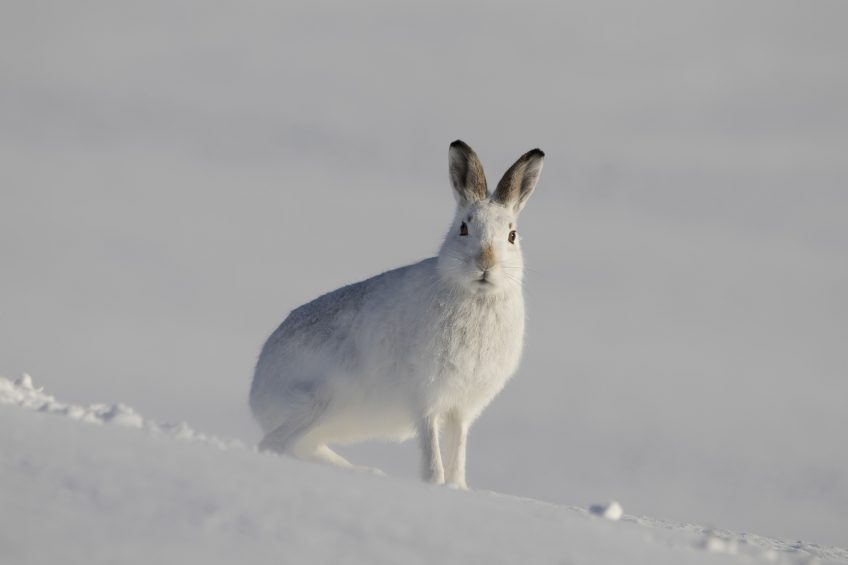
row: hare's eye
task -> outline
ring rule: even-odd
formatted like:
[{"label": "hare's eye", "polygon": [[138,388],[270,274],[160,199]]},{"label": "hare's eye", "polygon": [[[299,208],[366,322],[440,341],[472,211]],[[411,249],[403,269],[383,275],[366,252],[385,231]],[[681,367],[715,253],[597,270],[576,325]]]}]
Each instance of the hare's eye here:
[{"label": "hare's eye", "polygon": [[514,244],[516,237],[516,230],[513,230],[509,232],[508,239],[509,243]]},{"label": "hare's eye", "polygon": [[460,228],[460,235],[463,236],[467,236],[468,234],[468,228],[465,222],[462,222]]}]

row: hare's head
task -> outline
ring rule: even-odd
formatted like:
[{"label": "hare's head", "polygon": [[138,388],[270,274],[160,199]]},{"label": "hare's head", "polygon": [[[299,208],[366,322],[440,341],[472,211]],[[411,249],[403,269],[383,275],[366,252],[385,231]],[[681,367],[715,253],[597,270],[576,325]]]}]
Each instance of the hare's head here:
[{"label": "hare's head", "polygon": [[508,169],[492,194],[488,192],[482,165],[474,151],[464,142],[458,140],[451,144],[449,154],[449,173],[457,203],[456,215],[440,251],[438,261],[439,271],[442,277],[473,292],[484,293],[496,293],[520,287],[523,279],[523,264],[517,222],[518,216],[535,187],[543,165],[544,153],[538,149],[533,149],[522,156]]}]

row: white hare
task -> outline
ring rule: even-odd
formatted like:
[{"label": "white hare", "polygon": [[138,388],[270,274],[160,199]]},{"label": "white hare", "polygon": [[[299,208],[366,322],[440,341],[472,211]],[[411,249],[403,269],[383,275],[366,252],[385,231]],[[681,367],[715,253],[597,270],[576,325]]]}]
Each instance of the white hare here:
[{"label": "white hare", "polygon": [[465,468],[466,439],[469,427],[517,369],[523,345],[525,312],[522,288],[523,264],[516,219],[536,186],[545,154],[536,148],[523,155],[506,173],[490,196],[481,164],[471,147],[456,140],[449,149],[449,174],[457,204],[456,214],[438,256],[332,291],[292,311],[265,343],[258,361],[250,393],[251,409],[266,434],[259,448],[351,468],[351,464],[327,446],[371,439],[405,440],[417,434],[422,448],[424,479],[434,483],[447,482],[466,489]]}]

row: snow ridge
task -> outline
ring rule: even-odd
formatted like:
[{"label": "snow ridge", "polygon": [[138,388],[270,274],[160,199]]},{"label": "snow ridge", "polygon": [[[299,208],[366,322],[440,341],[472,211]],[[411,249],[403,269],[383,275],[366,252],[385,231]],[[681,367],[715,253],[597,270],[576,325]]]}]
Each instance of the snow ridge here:
[{"label": "snow ridge", "polygon": [[[34,434],[1,438],[7,445],[0,450],[0,475],[6,474],[7,490],[0,489],[0,508],[20,507],[15,515],[0,513],[0,561],[4,561],[4,518],[20,532],[5,538],[7,554],[21,557],[10,562],[51,562],[38,552],[52,550],[50,545],[28,545],[20,541],[23,532],[44,528],[48,517],[57,529],[82,528],[67,537],[68,550],[84,556],[85,535],[115,526],[112,552],[139,543],[149,552],[183,550],[200,556],[209,549],[207,563],[232,562],[227,554],[214,554],[212,540],[223,540],[237,551],[254,551],[276,560],[282,550],[315,557],[316,547],[309,540],[317,537],[330,539],[355,562],[393,562],[398,554],[416,557],[441,555],[445,562],[490,562],[486,552],[495,549],[496,562],[514,562],[513,556],[530,551],[542,562],[561,551],[589,563],[613,562],[629,555],[633,562],[674,563],[774,563],[792,565],[848,563],[848,549],[812,544],[625,514],[617,502],[583,508],[562,506],[525,498],[486,492],[459,493],[327,468],[315,468],[292,460],[251,456],[252,449],[239,442],[197,432],[184,423],[160,423],[144,418],[124,403],[76,405],[55,400],[25,374],[15,381],[0,377],[0,403],[99,425],[110,424],[143,430],[148,433],[213,446],[228,453],[205,450],[184,453],[166,444],[146,445],[138,438],[132,448],[97,442],[71,429],[54,429],[82,441],[52,443],[40,456]],[[159,526],[185,533],[180,539],[208,533],[210,543],[184,547],[147,543],[163,539]],[[470,539],[462,540],[433,526],[421,508],[428,508]],[[36,510],[49,499],[55,510],[46,518]],[[245,485],[274,483],[272,491],[244,489]],[[82,463],[73,456],[83,444],[90,444]],[[349,538],[350,531],[365,532],[355,544]],[[331,553],[313,562],[334,562],[337,555]],[[499,528],[503,539],[491,540],[491,528]],[[158,455],[177,451],[178,465],[168,458]],[[417,531],[420,537],[410,543],[407,530]],[[162,515],[172,516],[163,527]]]},{"label": "snow ridge", "polygon": [[43,391],[43,387],[35,387],[31,376],[25,373],[14,381],[0,376],[0,404],[13,405],[40,412],[59,415],[93,424],[114,424],[126,427],[141,429],[153,434],[166,436],[178,439],[209,444],[222,449],[233,448],[245,448],[244,444],[236,440],[225,439],[195,431],[184,422],[174,423],[166,423],[145,419],[131,407],[121,403],[111,404],[97,403],[86,406],[63,403]]}]

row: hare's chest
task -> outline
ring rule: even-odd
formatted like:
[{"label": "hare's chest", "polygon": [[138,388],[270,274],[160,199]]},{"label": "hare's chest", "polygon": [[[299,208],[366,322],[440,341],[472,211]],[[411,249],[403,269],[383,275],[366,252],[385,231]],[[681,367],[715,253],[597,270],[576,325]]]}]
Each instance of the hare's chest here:
[{"label": "hare's chest", "polygon": [[511,303],[499,304],[495,307],[459,308],[443,313],[435,339],[433,373],[429,385],[434,396],[449,404],[460,405],[480,403],[485,404],[501,389],[517,367],[523,346],[524,318],[523,302],[517,301]]}]

